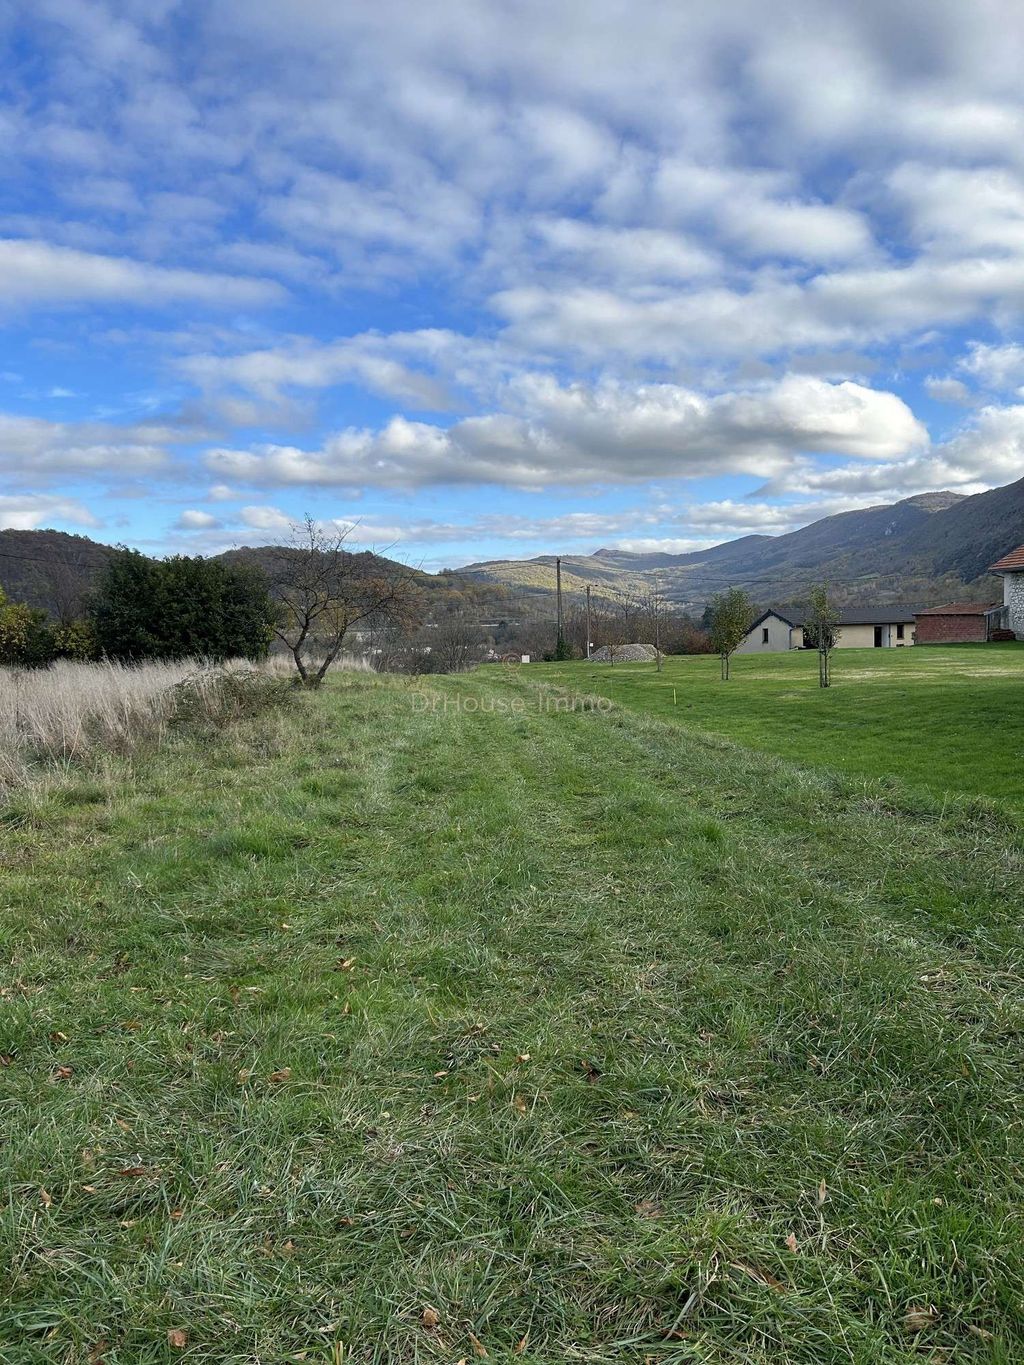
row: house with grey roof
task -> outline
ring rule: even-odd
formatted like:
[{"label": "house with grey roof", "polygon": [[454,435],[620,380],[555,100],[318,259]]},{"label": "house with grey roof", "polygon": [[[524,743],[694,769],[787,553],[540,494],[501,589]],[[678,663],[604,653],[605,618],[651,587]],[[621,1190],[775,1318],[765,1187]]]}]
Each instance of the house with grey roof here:
[{"label": "house with grey roof", "polygon": [[[921,608],[901,606],[843,608],[838,615],[836,648],[894,648],[912,645],[914,641],[915,615]],[[774,608],[765,612],[752,624],[737,653],[770,653],[803,648],[805,615],[798,610],[787,608]]]}]

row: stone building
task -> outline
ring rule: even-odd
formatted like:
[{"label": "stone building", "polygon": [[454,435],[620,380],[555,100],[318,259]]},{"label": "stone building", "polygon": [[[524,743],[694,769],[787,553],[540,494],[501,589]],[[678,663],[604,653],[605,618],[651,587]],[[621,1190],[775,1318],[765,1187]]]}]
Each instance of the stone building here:
[{"label": "stone building", "polygon": [[990,572],[1002,575],[1004,590],[1004,603],[1007,613],[1006,627],[1016,633],[1018,639],[1024,639],[1024,544],[1002,558],[992,566]]}]

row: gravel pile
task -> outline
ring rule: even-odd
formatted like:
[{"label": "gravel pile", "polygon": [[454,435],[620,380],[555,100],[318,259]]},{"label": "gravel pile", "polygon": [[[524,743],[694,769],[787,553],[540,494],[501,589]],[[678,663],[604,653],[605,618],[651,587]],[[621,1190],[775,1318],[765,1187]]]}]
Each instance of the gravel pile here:
[{"label": "gravel pile", "polygon": [[614,657],[608,646],[604,646],[592,652],[591,661],[604,663],[613,662],[617,663],[626,662],[656,662],[657,652],[652,645],[640,643],[633,643],[615,647]]}]

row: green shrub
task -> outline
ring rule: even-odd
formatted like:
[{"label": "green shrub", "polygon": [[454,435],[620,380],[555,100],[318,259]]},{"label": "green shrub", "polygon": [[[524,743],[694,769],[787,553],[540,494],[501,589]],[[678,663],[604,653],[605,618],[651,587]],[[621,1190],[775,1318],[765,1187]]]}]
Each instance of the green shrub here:
[{"label": "green shrub", "polygon": [[0,592],[0,665],[20,667],[43,667],[52,662],[57,654],[54,632],[45,611],[17,603],[8,603]]},{"label": "green shrub", "polygon": [[174,687],[170,718],[173,725],[203,730],[218,730],[235,722],[255,717],[268,708],[282,705],[295,694],[295,686],[291,680],[272,677],[253,668],[225,671],[205,670],[188,677]]},{"label": "green shrub", "polygon": [[183,556],[157,561],[125,548],[112,557],[98,584],[92,614],[99,648],[108,657],[122,661],[169,660],[193,657],[219,661],[236,657],[254,659],[266,657],[277,613],[261,572],[251,566]]}]

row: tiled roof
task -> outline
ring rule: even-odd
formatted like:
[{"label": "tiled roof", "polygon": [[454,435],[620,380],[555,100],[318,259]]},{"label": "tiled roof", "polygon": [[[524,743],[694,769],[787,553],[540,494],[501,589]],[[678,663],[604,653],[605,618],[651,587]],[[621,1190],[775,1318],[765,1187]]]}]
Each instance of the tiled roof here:
[{"label": "tiled roof", "polygon": [[995,610],[1001,610],[1001,604],[959,603],[953,603],[942,606],[919,611],[916,616],[932,616],[961,615],[967,616],[982,615]]},{"label": "tiled roof", "polygon": [[[912,622],[921,609],[898,605],[875,607],[854,607],[838,609],[837,626],[901,624]],[[780,609],[776,608],[764,613],[754,625],[758,625],[768,615],[775,615],[791,626],[802,626],[806,619],[805,613],[787,608]]]},{"label": "tiled roof", "polygon": [[991,572],[997,572],[1015,570],[1024,570],[1024,544],[1008,554],[991,566]]}]

